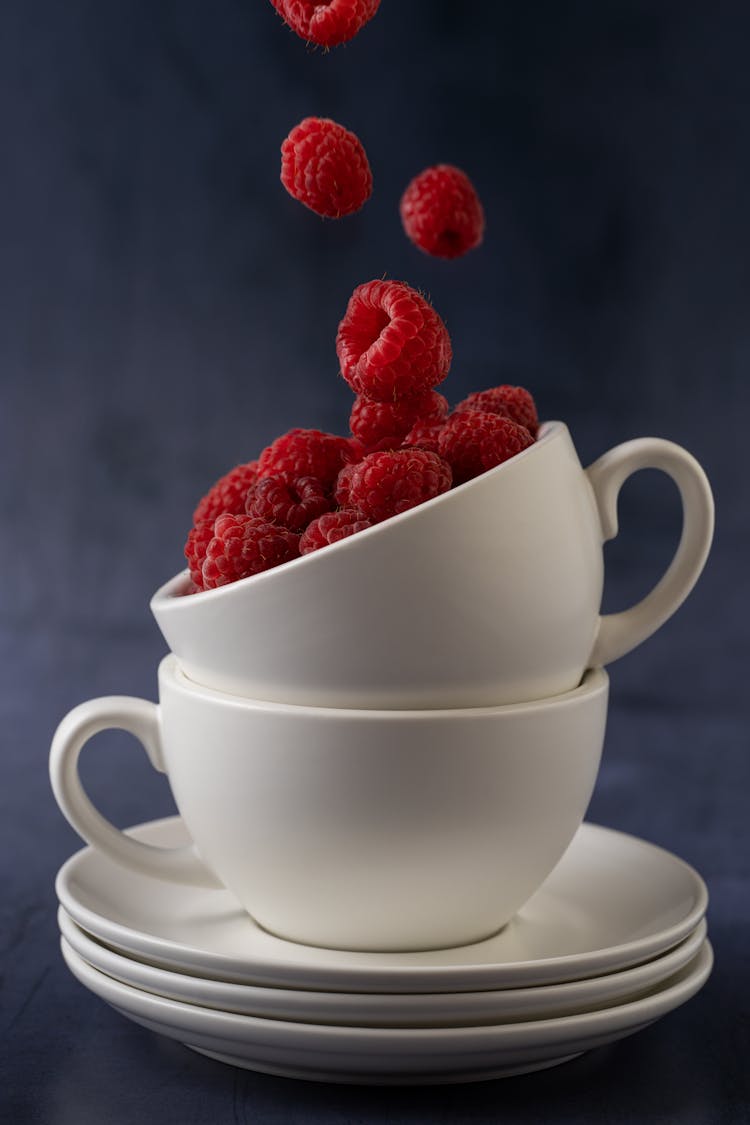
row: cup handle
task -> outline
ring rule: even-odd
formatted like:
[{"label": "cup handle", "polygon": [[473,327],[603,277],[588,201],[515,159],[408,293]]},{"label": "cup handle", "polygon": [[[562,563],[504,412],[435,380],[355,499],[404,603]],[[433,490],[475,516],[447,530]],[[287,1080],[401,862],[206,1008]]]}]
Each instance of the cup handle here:
[{"label": "cup handle", "polygon": [[590,660],[592,666],[606,665],[629,652],[656,631],[679,607],[693,588],[704,566],[712,540],[714,524],[714,504],[709,482],[700,464],[682,447],[666,440],[655,438],[641,438],[621,444],[604,454],[586,470],[597,504],[605,542],[618,534],[617,504],[619,492],[626,479],[637,470],[651,467],[667,473],[678,487],[683,507],[683,524],[680,542],[668,569],[650,593],[634,606],[622,612],[602,616]]},{"label": "cup handle", "polygon": [[129,837],[101,815],[88,798],[82,786],[78,769],[78,759],[84,746],[95,734],[108,729],[120,729],[132,734],[140,741],[155,769],[165,774],[161,745],[159,707],[150,701],[124,696],[109,696],[82,703],[65,717],[56,730],[51,746],[49,767],[53,792],[60,808],[73,828],[90,844],[120,864],[145,874],[195,886],[217,887],[222,885],[201,861],[192,845],[173,848],[156,847]]}]

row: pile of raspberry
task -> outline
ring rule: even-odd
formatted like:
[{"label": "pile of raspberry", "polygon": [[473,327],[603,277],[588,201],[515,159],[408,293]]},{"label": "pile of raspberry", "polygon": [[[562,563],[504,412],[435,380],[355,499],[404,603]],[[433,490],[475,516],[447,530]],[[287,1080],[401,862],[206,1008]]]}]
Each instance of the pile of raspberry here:
[{"label": "pile of raspberry", "polygon": [[355,288],[338,329],[336,348],[342,376],[356,395],[351,411],[349,436],[340,436],[313,429],[292,429],[268,445],[255,460],[238,465],[216,482],[196,507],[185,547],[192,582],[189,593],[209,590],[261,572],[334,543],[417,506],[497,466],[527,448],[537,439],[538,417],[533,398],[523,387],[504,385],[472,393],[450,411],[447,399],[435,389],[447,376],[452,357],[451,341],[442,319],[422,295],[401,281],[374,280]]}]

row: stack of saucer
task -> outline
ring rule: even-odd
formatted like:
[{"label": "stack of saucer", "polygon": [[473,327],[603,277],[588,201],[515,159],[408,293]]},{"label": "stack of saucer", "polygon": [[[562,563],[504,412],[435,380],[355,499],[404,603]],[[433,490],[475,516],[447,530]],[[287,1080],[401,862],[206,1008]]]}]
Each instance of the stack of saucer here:
[{"label": "stack of saucer", "polygon": [[[712,951],[705,932],[706,888],[697,873],[674,855],[636,838],[584,822],[553,874],[502,931],[481,943],[439,951],[407,953],[341,952],[277,939],[256,925],[225,889],[192,888],[129,871],[89,847],[70,858],[57,877],[63,956],[76,979],[129,1019],[207,1055],[238,1066],[289,1077],[353,1083],[420,1084],[482,1080],[546,1068],[641,1030],[686,1001],[700,989],[711,971]],[[133,837],[153,845],[171,848],[189,840],[181,819],[171,818],[132,829]]]},{"label": "stack of saucer", "polygon": [[[682,861],[641,841],[584,823],[602,752],[610,684],[604,666],[644,640],[681,604],[702,570],[711,539],[714,509],[705,475],[689,454],[669,442],[644,438],[613,449],[584,472],[564,424],[546,423],[534,445],[475,479],[340,542],[251,577],[198,594],[185,571],[156,592],[151,607],[171,650],[159,667],[159,703],[115,696],[83,703],[63,720],[53,740],[49,769],[59,806],[90,847],[68,861],[58,879],[64,957],[77,979],[129,1018],[224,1061],[274,1073],[323,1080],[400,1083],[467,1081],[547,1067],[642,1028],[695,994],[710,973],[712,955],[705,931],[706,889]],[[649,466],[672,476],[683,500],[683,532],[669,571],[642,602],[619,614],[600,616],[604,540],[617,533],[617,492],[628,475]],[[89,803],[76,768],[82,746],[107,727],[130,731],[169,780],[181,817],[122,833]]]}]

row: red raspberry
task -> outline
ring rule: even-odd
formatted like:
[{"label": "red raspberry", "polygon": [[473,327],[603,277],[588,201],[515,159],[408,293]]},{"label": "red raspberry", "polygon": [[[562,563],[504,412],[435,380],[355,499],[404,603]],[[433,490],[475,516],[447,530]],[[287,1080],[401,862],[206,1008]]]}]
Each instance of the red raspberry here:
[{"label": "red raspberry", "polygon": [[218,480],[201,500],[193,513],[193,521],[195,525],[205,520],[213,520],[218,516],[225,513],[236,514],[243,514],[245,510],[245,498],[247,491],[258,479],[257,460],[238,465]]},{"label": "red raspberry", "polygon": [[409,509],[446,491],[451,487],[452,477],[450,467],[439,455],[425,450],[402,449],[390,452],[379,452],[367,455],[352,473],[349,488],[349,503],[366,518],[376,523]]},{"label": "red raspberry", "polygon": [[533,438],[537,436],[539,421],[536,406],[530,393],[522,386],[502,385],[485,390],[472,393],[455,407],[456,411],[477,410],[503,415],[528,429]]},{"label": "red raspberry", "polygon": [[316,477],[325,488],[331,489],[343,465],[359,458],[359,449],[350,439],[313,429],[294,428],[278,438],[262,452],[258,460],[258,477],[282,476],[292,480],[307,476]]},{"label": "red raspberry", "polygon": [[445,423],[444,419],[436,421],[418,421],[406,435],[402,444],[407,447],[415,447],[438,453],[438,439]]},{"label": "red raspberry", "polygon": [[338,218],[357,211],[372,194],[372,172],[364,149],[358,138],[339,124],[329,119],[307,117],[293,128],[281,146],[281,181],[290,195],[322,217]]},{"label": "red raspberry", "polygon": [[198,591],[203,588],[202,567],[206,554],[207,547],[213,536],[214,520],[202,520],[193,527],[189,533],[185,544],[184,553],[189,565],[191,579]]},{"label": "red raspberry", "polygon": [[302,535],[299,544],[300,554],[306,554],[325,546],[333,543],[372,526],[372,523],[355,510],[349,509],[343,509],[338,511],[327,513],[312,521]]},{"label": "red raspberry", "polygon": [[360,462],[353,462],[344,466],[339,473],[334,489],[334,499],[341,509],[349,507],[349,491],[352,475]]},{"label": "red raspberry", "polygon": [[480,245],[483,239],[485,220],[482,205],[468,176],[458,168],[444,163],[426,169],[413,179],[406,189],[400,203],[400,213],[406,234],[413,243],[428,254],[447,259],[453,259]]},{"label": "red raspberry", "polygon": [[302,532],[313,519],[332,509],[334,504],[328,491],[316,477],[303,477],[292,480],[277,475],[260,479],[248,492],[246,502],[246,512],[249,516],[261,518],[269,522],[277,524],[295,532]]},{"label": "red raspberry", "polygon": [[282,527],[271,524],[262,519],[241,515],[222,515],[215,521],[213,537],[208,545],[202,569],[203,588],[208,590],[264,571],[298,556],[299,536]]},{"label": "red raspberry", "polygon": [[399,447],[404,437],[416,423],[442,420],[448,412],[448,400],[436,391],[429,390],[419,394],[389,402],[377,402],[361,394],[356,398],[350,416],[350,427],[352,432],[362,443],[367,452],[373,452],[377,446],[380,450]]},{"label": "red raspberry", "polygon": [[442,320],[432,307],[420,294],[403,282],[374,280],[359,286],[354,290],[338,330],[336,347],[343,377],[356,393],[383,402],[418,394],[442,382],[448,372],[452,357],[450,338]]},{"label": "red raspberry", "polygon": [[375,14],[381,0],[332,0],[326,3],[317,3],[312,0],[271,0],[275,8],[290,28],[305,40],[329,48],[351,40],[357,33]]},{"label": "red raspberry", "polygon": [[454,484],[460,484],[498,465],[533,444],[533,439],[526,428],[498,414],[474,410],[454,413],[443,426],[438,439],[439,453],[452,465]]}]

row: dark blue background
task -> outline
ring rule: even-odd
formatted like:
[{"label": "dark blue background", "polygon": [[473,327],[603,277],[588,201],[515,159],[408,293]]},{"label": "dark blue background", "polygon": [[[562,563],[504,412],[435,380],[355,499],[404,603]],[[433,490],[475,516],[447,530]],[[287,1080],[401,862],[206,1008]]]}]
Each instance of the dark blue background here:
[{"label": "dark blue background", "polygon": [[[750,361],[750,78],[746,5],[626,1],[464,5],[446,0],[390,0],[355,43],[328,54],[310,51],[281,25],[266,0],[5,0],[0,41],[0,381],[0,506],[3,534],[0,622],[3,765],[0,792],[1,1106],[13,1122],[454,1122],[746,1122],[750,921],[748,825],[747,390]],[[55,808],[45,774],[49,739],[59,718],[83,698],[113,692],[155,696],[155,664],[165,649],[146,606],[152,590],[182,565],[181,549],[194,502],[215,477],[294,424],[345,430],[352,395],[337,375],[334,333],[353,285],[386,273],[429,291],[452,334],[456,361],[444,389],[451,399],[501,381],[526,382],[545,416],[566,419],[585,463],[619,441],[650,433],[678,440],[704,463],[717,495],[717,539],[706,573],[685,608],[655,637],[612,668],[612,704],[605,759],[589,818],[660,842],[698,867],[709,885],[716,969],[704,992],[681,1011],[633,1039],[546,1074],[455,1090],[375,1091],[310,1086],[229,1070],[128,1024],[80,988],[64,970],[56,946],[53,873],[79,843]],[[375,194],[361,214],[325,224],[290,199],[278,184],[278,147],[291,125],[310,113],[334,117],[360,134],[374,168]],[[474,178],[489,219],[484,248],[453,264],[428,260],[406,242],[397,215],[398,197],[413,173],[439,160],[460,164]],[[622,537],[608,549],[607,608],[622,607],[645,591],[668,560],[680,529],[676,497],[657,475],[642,474],[622,493]],[[84,774],[95,798],[122,826],[170,811],[166,788],[124,736],[111,735],[87,755]]]}]

